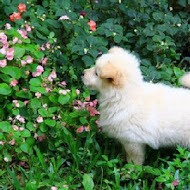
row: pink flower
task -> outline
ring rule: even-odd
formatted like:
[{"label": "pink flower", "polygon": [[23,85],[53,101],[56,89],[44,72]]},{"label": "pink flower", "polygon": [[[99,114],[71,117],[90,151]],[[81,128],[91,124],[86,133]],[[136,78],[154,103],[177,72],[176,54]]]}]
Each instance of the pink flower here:
[{"label": "pink flower", "polygon": [[22,131],[24,130],[24,127],[20,127],[19,130]]},{"label": "pink flower", "polygon": [[15,79],[14,79],[10,82],[10,86],[14,86],[13,87],[17,85],[18,83],[19,82]]},{"label": "pink flower", "polygon": [[47,62],[48,58],[46,57],[47,58],[43,58],[42,61],[42,65],[47,65]]},{"label": "pink flower", "polygon": [[80,94],[80,90],[77,89],[76,92],[77,96],[78,95]]},{"label": "pink flower", "polygon": [[43,117],[39,116],[38,117],[36,120],[38,123],[42,123],[43,121]]},{"label": "pink flower", "polygon": [[52,71],[49,76],[48,79],[49,81],[53,81],[53,78],[56,78],[57,76],[55,71]]},{"label": "pink flower", "polygon": [[69,20],[70,18],[66,15],[62,16],[58,19],[61,20]]},{"label": "pink flower", "polygon": [[8,60],[12,60],[14,56],[14,48],[8,48],[6,53],[6,57]]},{"label": "pink flower", "polygon": [[35,95],[38,99],[41,97],[41,93],[40,92],[36,92]]},{"label": "pink flower", "polygon": [[11,25],[8,23],[5,24],[6,29],[9,29],[7,30],[11,29]]},{"label": "pink flower", "polygon": [[36,69],[36,70],[37,71],[32,73],[33,77],[36,77],[41,75],[42,73],[43,71],[44,73],[44,70],[42,66],[40,65],[38,65]]},{"label": "pink flower", "polygon": [[25,119],[19,115],[18,116],[17,114],[16,119],[22,123],[25,123]]},{"label": "pink flower", "polygon": [[90,30],[92,31],[96,31],[96,22],[92,20],[91,19],[88,23],[89,27],[90,25]]},{"label": "pink flower", "polygon": [[89,124],[86,128],[85,126],[85,131],[88,132],[90,131],[90,127]]},{"label": "pink flower", "polygon": [[10,145],[14,145],[15,143],[15,139],[13,139],[10,141],[9,142]]},{"label": "pink flower", "polygon": [[19,39],[17,38],[19,37],[15,37],[13,40],[13,45],[17,43]]},{"label": "pink flower", "polygon": [[6,157],[4,157],[4,161],[7,162],[10,160]]},{"label": "pink flower", "polygon": [[10,20],[13,22],[16,20],[14,19],[19,20],[23,17],[22,16],[20,12],[15,12],[9,16]]},{"label": "pink flower", "polygon": [[51,88],[47,87],[46,86],[46,91],[47,93],[51,91]]},{"label": "pink flower", "polygon": [[86,101],[89,101],[90,100],[90,96],[88,96],[87,98],[86,96]]},{"label": "pink flower", "polygon": [[87,109],[89,110],[90,114],[90,116],[94,116],[100,114],[97,110],[93,107],[88,106]]},{"label": "pink flower", "polygon": [[26,31],[31,32],[32,29],[31,28],[27,23],[25,26],[26,27]]},{"label": "pink flower", "polygon": [[59,94],[63,94],[63,95],[67,94],[67,90],[59,90]]},{"label": "pink flower", "polygon": [[40,48],[42,51],[45,51],[45,48],[43,44]]},{"label": "pink flower", "polygon": [[32,63],[33,62],[33,58],[31,56],[27,56],[27,58],[26,62],[28,63]]},{"label": "pink flower", "polygon": [[37,133],[35,133],[34,136],[35,139],[39,138],[38,137]]},{"label": "pink flower", "polygon": [[0,53],[4,55],[6,54],[6,50],[4,46],[3,48],[0,49]]},{"label": "pink flower", "polygon": [[180,183],[176,180],[175,180],[171,183],[175,186],[176,186]]},{"label": "pink flower", "polygon": [[18,131],[19,129],[20,128],[16,125],[12,125],[13,129],[13,130]]},{"label": "pink flower", "polygon": [[24,105],[26,106],[29,102],[27,99],[25,102],[24,100]]},{"label": "pink flower", "polygon": [[41,142],[45,140],[46,138],[47,137],[43,134],[44,135],[38,136],[38,140]]},{"label": "pink flower", "polygon": [[76,106],[72,107],[77,110],[81,109],[80,108]]},{"label": "pink flower", "polygon": [[1,32],[0,35],[0,42],[3,42],[1,43],[6,44],[7,42],[7,35],[6,37],[5,33]]},{"label": "pink flower", "polygon": [[18,7],[18,11],[21,13],[26,11],[26,5],[24,4],[19,4]]},{"label": "pink flower", "polygon": [[18,100],[13,100],[13,102],[16,107],[20,107]]},{"label": "pink flower", "polygon": [[93,106],[96,107],[98,102],[98,100],[96,98],[93,102]]},{"label": "pink flower", "polygon": [[7,64],[7,60],[5,58],[4,60],[0,60],[0,67],[4,68]]},{"label": "pink flower", "polygon": [[83,126],[79,127],[76,131],[78,133],[82,133],[84,131],[84,127]]},{"label": "pink flower", "polygon": [[57,190],[57,187],[53,186],[52,185],[51,190]]},{"label": "pink flower", "polygon": [[25,71],[25,74],[28,75],[31,73],[29,71]]},{"label": "pink flower", "polygon": [[66,86],[66,82],[64,81],[63,81],[60,83],[64,86]]},{"label": "pink flower", "polygon": [[49,49],[50,49],[50,43],[48,41],[46,44],[46,48]]},{"label": "pink flower", "polygon": [[21,60],[21,65],[24,66],[28,63],[24,60]]},{"label": "pink flower", "polygon": [[28,38],[27,35],[27,31],[25,30],[17,30],[19,34],[20,34],[22,38],[27,39]]},{"label": "pink flower", "polygon": [[21,123],[25,123],[25,119],[22,117],[20,117],[19,120]]},{"label": "pink flower", "polygon": [[0,145],[4,145],[4,142],[2,141],[0,141]]}]

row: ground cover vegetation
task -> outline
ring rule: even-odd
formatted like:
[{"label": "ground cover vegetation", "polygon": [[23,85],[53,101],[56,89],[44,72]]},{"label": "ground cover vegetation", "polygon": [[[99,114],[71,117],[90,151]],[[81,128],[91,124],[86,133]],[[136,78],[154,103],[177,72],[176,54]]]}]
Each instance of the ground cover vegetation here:
[{"label": "ground cover vegetation", "polygon": [[184,148],[153,150],[149,148],[144,167],[126,163],[124,154],[121,146],[101,133],[101,129],[98,124],[98,102],[96,98],[96,92],[91,92],[84,87],[80,77],[83,69],[93,65],[97,57],[114,45],[118,45],[135,53],[141,60],[141,67],[145,80],[155,82],[163,82],[169,85],[179,86],[178,78],[189,70],[190,58],[190,2],[186,0],[144,0],[140,1],[126,0],[97,0],[93,1],[79,0],[27,0],[0,0],[0,7],[0,150],[0,190],[13,189],[24,190],[47,189],[56,190],[75,189],[96,190],[105,189],[190,189],[190,152]]}]

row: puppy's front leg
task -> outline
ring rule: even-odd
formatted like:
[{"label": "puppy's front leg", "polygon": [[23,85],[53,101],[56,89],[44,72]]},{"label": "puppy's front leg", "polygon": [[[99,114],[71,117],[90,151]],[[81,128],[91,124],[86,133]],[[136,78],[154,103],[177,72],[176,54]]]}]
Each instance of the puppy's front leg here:
[{"label": "puppy's front leg", "polygon": [[145,153],[145,146],[147,145],[139,143],[126,142],[122,142],[123,145],[125,149],[127,156],[127,160],[129,163],[133,163],[133,162],[138,165],[142,165],[144,161]]}]

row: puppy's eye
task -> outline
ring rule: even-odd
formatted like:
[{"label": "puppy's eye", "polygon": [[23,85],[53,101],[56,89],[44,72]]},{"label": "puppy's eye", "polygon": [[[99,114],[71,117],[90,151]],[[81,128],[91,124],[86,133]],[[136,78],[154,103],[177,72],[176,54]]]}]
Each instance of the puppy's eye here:
[{"label": "puppy's eye", "polygon": [[98,75],[97,70],[95,73],[97,77]]}]

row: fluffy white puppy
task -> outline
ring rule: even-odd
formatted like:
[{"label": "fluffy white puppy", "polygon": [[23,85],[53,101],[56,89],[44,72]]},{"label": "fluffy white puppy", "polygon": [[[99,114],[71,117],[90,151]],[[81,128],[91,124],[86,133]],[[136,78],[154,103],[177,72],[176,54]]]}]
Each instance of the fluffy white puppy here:
[{"label": "fluffy white puppy", "polygon": [[[100,126],[102,127],[103,132],[107,133],[109,136],[115,138],[120,141],[126,150],[128,162],[133,162],[136,164],[142,165],[145,157],[145,146],[148,145],[156,150],[160,147],[180,145],[185,146],[190,148],[190,93],[189,89],[171,87],[163,84],[153,84],[144,81],[139,66],[139,60],[132,54],[119,47],[114,47],[97,59],[95,67],[85,70],[83,74],[83,83],[91,88],[99,91]],[[182,84],[190,88],[190,74],[186,74],[181,80]]]}]

